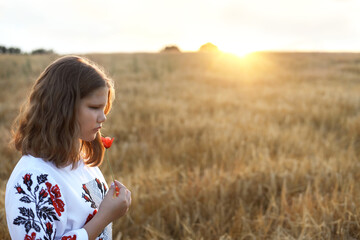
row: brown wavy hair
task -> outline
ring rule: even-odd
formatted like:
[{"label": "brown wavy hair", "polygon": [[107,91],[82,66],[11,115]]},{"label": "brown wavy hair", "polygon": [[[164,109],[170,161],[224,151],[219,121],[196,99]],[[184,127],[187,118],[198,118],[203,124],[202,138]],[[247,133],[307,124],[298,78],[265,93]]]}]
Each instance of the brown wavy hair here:
[{"label": "brown wavy hair", "polygon": [[80,100],[87,96],[95,90],[102,87],[108,87],[108,100],[103,113],[107,115],[111,108],[115,93],[113,82],[98,65],[83,57],[75,56],[67,56],[57,59],[52,63],[42,72],[32,88],[31,92],[26,103],[21,109],[20,113],[14,123],[13,128],[13,141],[16,149],[24,155],[31,155],[35,157],[43,158],[46,161],[52,162],[58,167],[63,167],[72,164],[73,169],[80,158],[80,156],[84,158],[87,165],[92,166],[99,166],[103,160],[104,148],[101,141],[101,134],[98,132],[95,139],[89,142],[79,139],[80,127],[77,121],[77,111],[79,106]]}]

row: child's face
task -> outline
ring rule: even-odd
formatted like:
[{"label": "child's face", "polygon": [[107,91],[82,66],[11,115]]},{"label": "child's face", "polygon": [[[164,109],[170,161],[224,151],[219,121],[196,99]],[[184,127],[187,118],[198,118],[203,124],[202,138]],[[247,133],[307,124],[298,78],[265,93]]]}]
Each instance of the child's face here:
[{"label": "child's face", "polygon": [[104,113],[104,109],[107,103],[108,95],[108,87],[103,87],[97,89],[87,96],[80,100],[80,105],[77,114],[77,119],[80,126],[80,134],[79,138],[85,141],[91,141],[95,139],[97,133],[101,128],[102,123],[107,119]]}]

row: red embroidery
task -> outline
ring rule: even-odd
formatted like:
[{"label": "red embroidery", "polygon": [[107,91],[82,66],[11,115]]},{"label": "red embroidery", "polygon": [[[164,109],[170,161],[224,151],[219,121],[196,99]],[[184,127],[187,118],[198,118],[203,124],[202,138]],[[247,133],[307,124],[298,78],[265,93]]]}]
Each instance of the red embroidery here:
[{"label": "red embroidery", "polygon": [[60,239],[63,240],[76,240],[76,235],[71,236],[73,237],[69,236],[64,236]]},{"label": "red embroidery", "polygon": [[90,194],[88,189],[87,188],[85,184],[82,185],[84,191],[85,191],[86,194]]},{"label": "red embroidery", "polygon": [[46,225],[46,233],[51,236],[53,232],[53,225],[49,222],[47,222]]},{"label": "red embroidery", "polygon": [[93,212],[93,214],[89,214],[86,220],[85,224],[89,222],[95,215],[97,213],[97,209],[96,208]]},{"label": "red embroidery", "polygon": [[18,185],[15,186],[15,187],[18,193],[20,194],[24,194],[25,193],[23,189]]},{"label": "red embroidery", "polygon": [[57,184],[53,186],[52,185],[51,183],[47,182],[46,183],[47,189],[56,212],[57,212],[58,215],[61,216],[61,212],[64,212],[64,202],[60,199],[61,195],[60,189],[59,188]]},{"label": "red embroidery", "polygon": [[32,231],[31,236],[27,235],[25,236],[24,240],[37,240],[35,239],[36,235],[36,234],[37,233],[33,232]]},{"label": "red embroidery", "polygon": [[32,184],[31,175],[32,174],[27,174],[23,177],[24,181],[24,184],[28,185],[31,181]]},{"label": "red embroidery", "polygon": [[39,197],[40,199],[45,198],[48,196],[48,192],[47,194],[46,190],[42,189],[39,194]]},{"label": "red embroidery", "polygon": [[[19,226],[24,226],[26,235],[25,234],[24,240],[40,240],[42,237],[36,238],[36,233],[44,234],[44,239],[52,240],[55,238],[54,221],[59,221],[58,215],[60,216],[64,209],[65,203],[60,199],[61,195],[58,185],[52,186],[47,180],[47,174],[41,174],[35,177],[31,174],[28,173],[23,176],[23,184],[19,183],[15,185],[16,193],[20,195],[19,200],[22,204],[18,209],[20,214],[13,220],[13,224]],[[47,189],[43,188],[43,184],[46,184]],[[46,232],[40,233],[42,228]],[[36,231],[31,232],[32,229]],[[33,209],[36,209],[35,213]]]},{"label": "red embroidery", "polygon": [[99,188],[101,189],[101,183],[99,179],[95,178],[95,180],[97,183]]}]

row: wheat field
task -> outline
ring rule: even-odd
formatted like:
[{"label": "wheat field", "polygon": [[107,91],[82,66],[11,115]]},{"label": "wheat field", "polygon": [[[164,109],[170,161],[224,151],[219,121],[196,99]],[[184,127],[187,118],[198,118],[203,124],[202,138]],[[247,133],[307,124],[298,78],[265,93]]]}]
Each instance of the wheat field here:
[{"label": "wheat field", "polygon": [[[87,57],[103,66],[115,82],[116,99],[103,131],[104,135],[115,137],[114,144],[108,152],[116,177],[132,191],[132,205],[127,215],[113,223],[114,239],[219,239],[223,240],[240,239],[360,239],[360,172],[360,54],[340,53],[264,53],[253,53],[242,59],[226,54],[187,53],[171,54],[162,53],[150,54],[92,54]],[[48,64],[59,56],[53,55],[0,55],[0,157],[0,239],[10,239],[6,224],[4,205],[4,193],[7,180],[20,155],[9,146],[11,124],[35,79]],[[101,168],[110,183],[110,172],[105,161]]]}]

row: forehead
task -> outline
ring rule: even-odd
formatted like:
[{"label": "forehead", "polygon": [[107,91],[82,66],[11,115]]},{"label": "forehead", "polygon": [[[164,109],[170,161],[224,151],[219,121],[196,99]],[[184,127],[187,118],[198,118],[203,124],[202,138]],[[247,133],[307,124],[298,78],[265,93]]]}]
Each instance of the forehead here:
[{"label": "forehead", "polygon": [[85,97],[84,96],[83,100],[104,100],[106,101],[108,97],[108,93],[109,91],[108,87],[100,87],[93,91]]}]

